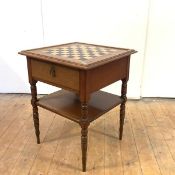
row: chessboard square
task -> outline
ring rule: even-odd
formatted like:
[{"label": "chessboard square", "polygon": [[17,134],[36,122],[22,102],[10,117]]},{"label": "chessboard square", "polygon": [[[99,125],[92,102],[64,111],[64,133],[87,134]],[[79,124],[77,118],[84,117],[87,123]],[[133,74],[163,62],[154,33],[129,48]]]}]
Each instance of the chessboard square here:
[{"label": "chessboard square", "polygon": [[89,56],[83,58],[87,59],[86,60],[92,59],[92,57],[87,57]]}]

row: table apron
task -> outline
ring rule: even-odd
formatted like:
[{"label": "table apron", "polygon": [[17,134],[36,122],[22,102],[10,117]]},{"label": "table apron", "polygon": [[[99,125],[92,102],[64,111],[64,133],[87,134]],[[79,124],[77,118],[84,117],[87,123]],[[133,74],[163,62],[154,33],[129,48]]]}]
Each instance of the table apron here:
[{"label": "table apron", "polygon": [[91,93],[98,90],[115,82],[119,80],[121,80],[125,78],[128,79],[129,71],[129,62],[130,58],[128,57],[118,60],[116,60],[107,64],[101,66],[93,69],[88,72],[88,76],[87,78],[88,84],[88,92]]}]

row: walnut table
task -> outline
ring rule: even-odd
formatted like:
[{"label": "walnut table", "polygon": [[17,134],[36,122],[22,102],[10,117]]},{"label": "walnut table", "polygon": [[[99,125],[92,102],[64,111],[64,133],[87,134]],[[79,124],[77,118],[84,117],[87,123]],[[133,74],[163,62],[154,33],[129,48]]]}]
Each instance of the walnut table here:
[{"label": "walnut table", "polygon": [[[120,104],[120,119],[119,138],[121,141],[125,114],[125,105],[127,98],[126,99],[127,82],[129,77],[130,55],[136,52],[135,50],[111,47],[75,42],[76,43],[71,43],[47,47],[22,51],[18,53],[27,56],[27,59],[29,82],[31,86],[31,90],[32,98],[31,103],[33,107],[33,117],[37,142],[39,145],[40,139],[38,106],[54,112],[73,121],[78,123],[81,127],[81,138],[82,160],[82,167],[83,171],[86,171],[87,147],[87,141],[88,127],[92,121],[96,120],[99,117],[116,106]],[[37,81],[39,81],[62,88],[60,91],[50,94],[38,99],[36,85]],[[101,91],[100,89],[119,80],[122,80],[121,96],[115,95]]]}]

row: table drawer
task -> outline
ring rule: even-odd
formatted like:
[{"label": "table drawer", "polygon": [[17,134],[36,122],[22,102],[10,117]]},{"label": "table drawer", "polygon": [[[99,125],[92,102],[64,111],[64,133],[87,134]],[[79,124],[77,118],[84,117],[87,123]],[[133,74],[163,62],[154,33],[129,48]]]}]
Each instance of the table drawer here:
[{"label": "table drawer", "polygon": [[75,90],[79,90],[79,71],[75,69],[67,67],[60,65],[55,65],[54,63],[50,63],[36,60],[32,59],[31,61],[32,73],[32,77],[37,80],[52,84],[53,85],[63,88],[66,88]]}]

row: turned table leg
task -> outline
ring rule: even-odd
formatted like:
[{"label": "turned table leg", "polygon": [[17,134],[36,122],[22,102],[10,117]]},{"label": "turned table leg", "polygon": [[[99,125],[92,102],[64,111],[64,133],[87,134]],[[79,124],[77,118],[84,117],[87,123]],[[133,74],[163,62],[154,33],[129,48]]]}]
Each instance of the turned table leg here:
[{"label": "turned table leg", "polygon": [[122,97],[123,101],[120,106],[120,121],[119,134],[119,138],[121,141],[123,133],[123,128],[125,116],[125,106],[127,99],[126,95],[127,91],[127,80],[125,79],[123,79],[122,82],[121,95],[121,99]]},{"label": "turned table leg", "polygon": [[80,124],[81,128],[81,141],[82,157],[82,171],[85,172],[86,170],[87,155],[87,151],[88,137],[88,129],[89,123],[87,119],[87,115],[88,109],[87,104],[82,103],[81,105],[82,117]]},{"label": "turned table leg", "polygon": [[40,138],[39,123],[39,117],[37,103],[36,105],[37,99],[37,94],[36,81],[32,81],[31,84],[31,93],[32,97],[31,102],[33,109],[33,118],[35,130],[37,141],[38,144],[40,144]]}]

